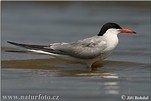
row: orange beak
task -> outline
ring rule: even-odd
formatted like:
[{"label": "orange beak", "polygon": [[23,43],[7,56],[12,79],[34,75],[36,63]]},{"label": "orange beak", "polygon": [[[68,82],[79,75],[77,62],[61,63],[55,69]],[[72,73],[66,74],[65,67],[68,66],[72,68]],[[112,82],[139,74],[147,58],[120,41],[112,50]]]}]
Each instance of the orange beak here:
[{"label": "orange beak", "polygon": [[133,31],[128,29],[119,29],[121,30],[117,30],[121,33],[127,33],[131,34],[135,34],[137,33]]}]

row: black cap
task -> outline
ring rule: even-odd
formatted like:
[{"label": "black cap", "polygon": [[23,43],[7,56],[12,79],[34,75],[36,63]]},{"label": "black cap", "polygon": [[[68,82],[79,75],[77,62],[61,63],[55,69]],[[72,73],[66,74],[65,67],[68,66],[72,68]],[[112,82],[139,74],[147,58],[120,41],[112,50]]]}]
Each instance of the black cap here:
[{"label": "black cap", "polygon": [[118,29],[122,29],[119,25],[115,23],[109,23],[111,22],[104,24],[101,29],[98,35],[99,36],[103,36],[103,35],[108,29],[113,28]]}]

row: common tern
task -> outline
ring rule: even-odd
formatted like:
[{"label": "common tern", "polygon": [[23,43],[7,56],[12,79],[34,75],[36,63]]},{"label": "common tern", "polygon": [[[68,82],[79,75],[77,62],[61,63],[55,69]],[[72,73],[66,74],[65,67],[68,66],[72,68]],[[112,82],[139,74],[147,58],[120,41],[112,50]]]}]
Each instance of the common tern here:
[{"label": "common tern", "polygon": [[89,67],[91,68],[93,64],[99,61],[102,61],[110,55],[113,51],[117,45],[119,40],[117,35],[120,33],[124,33],[135,34],[137,33],[133,31],[128,29],[125,29],[119,26],[118,24],[114,23],[107,23],[103,25],[98,35],[80,40],[68,43],[63,42],[61,43],[54,43],[47,45],[38,45],[22,44],[8,41],[8,43],[18,46],[19,46],[33,52],[45,54],[50,55],[59,59],[64,59],[62,60],[77,62],[85,64]]}]

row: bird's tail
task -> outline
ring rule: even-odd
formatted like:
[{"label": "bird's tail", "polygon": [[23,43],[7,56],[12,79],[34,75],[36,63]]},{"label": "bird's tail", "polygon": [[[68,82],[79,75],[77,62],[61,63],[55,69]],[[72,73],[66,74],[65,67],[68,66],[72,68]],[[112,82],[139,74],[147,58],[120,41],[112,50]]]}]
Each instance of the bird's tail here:
[{"label": "bird's tail", "polygon": [[[52,54],[54,50],[50,49],[50,46],[48,45],[37,45],[23,44],[13,42],[7,41],[9,43],[23,48],[27,49],[27,51],[38,53],[44,54],[48,54],[52,55]],[[10,50],[9,52],[11,52]]]},{"label": "bird's tail", "polygon": [[18,46],[28,49],[37,49],[35,50],[39,49],[37,50],[41,49],[44,49],[44,47],[49,47],[45,45],[35,45],[23,44],[13,42],[7,41],[8,43]]}]

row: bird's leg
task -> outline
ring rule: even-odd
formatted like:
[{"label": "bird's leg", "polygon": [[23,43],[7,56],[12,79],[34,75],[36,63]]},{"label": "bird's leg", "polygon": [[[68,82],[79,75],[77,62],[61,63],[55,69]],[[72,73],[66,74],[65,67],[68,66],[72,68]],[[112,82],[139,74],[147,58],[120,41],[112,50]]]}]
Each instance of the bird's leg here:
[{"label": "bird's leg", "polygon": [[87,68],[90,70],[88,71],[92,71],[92,63],[87,63]]},{"label": "bird's leg", "polygon": [[89,71],[92,71],[90,72],[95,71],[96,71],[97,68],[94,66],[93,67],[93,63],[91,64],[89,64],[88,67]]},{"label": "bird's leg", "polygon": [[89,71],[92,71],[92,67],[90,66],[88,66]]},{"label": "bird's leg", "polygon": [[102,62],[95,61],[97,62],[86,64],[88,65],[88,69],[91,71],[96,71],[98,67],[102,67],[103,66]]}]

